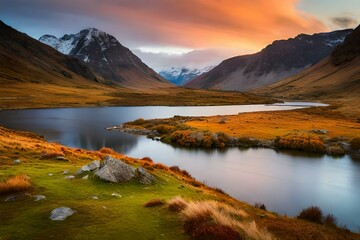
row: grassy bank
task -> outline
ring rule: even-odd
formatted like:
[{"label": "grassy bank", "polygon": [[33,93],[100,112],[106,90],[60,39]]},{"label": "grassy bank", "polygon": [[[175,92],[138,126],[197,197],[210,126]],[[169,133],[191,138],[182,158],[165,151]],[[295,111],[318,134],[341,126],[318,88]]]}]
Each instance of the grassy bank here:
[{"label": "grassy bank", "polygon": [[299,150],[311,152],[326,153],[333,155],[341,155],[348,153],[356,152],[359,150],[355,143],[359,140],[360,134],[360,123],[353,119],[345,117],[338,113],[333,111],[330,107],[316,107],[314,108],[286,111],[257,112],[249,113],[239,113],[238,115],[224,116],[200,117],[184,117],[178,116],[168,119],[138,120],[124,124],[122,130],[130,132],[143,133],[148,135],[160,137],[163,142],[189,147],[219,147],[232,146],[255,147],[268,147]]},{"label": "grassy bank", "polygon": [[[161,164],[157,164],[148,159],[133,159],[106,148],[96,151],[69,148],[55,143],[48,143],[42,138],[32,133],[10,130],[0,127],[0,178],[5,185],[15,176],[28,176],[20,181],[28,181],[32,185],[25,188],[17,189],[18,193],[2,192],[0,196],[0,239],[7,239],[109,239],[113,238],[130,239],[188,239],[192,236],[202,236],[221,229],[221,233],[242,236],[246,239],[280,239],[291,239],[295,236],[299,239],[308,239],[316,235],[320,239],[345,239],[350,238],[359,239],[358,235],[336,227],[313,223],[303,220],[279,216],[231,198],[218,189],[212,189],[195,180],[186,172],[174,167],[169,168]],[[159,180],[155,184],[147,186],[133,182],[117,184],[103,182],[93,176],[86,180],[78,176],[72,180],[65,179],[64,171],[68,170],[73,175],[81,166],[95,159],[103,159],[107,154],[134,166],[143,166]],[[61,222],[48,220],[51,210],[63,206],[71,207],[77,213]],[[186,202],[186,211],[171,211],[171,204],[175,196],[181,196]],[[189,228],[188,222],[196,221],[206,232]],[[45,200],[35,201],[31,196],[40,194],[46,196]],[[16,201],[3,201],[10,196],[16,196]],[[208,206],[205,210],[196,206]],[[253,233],[262,233],[254,238]],[[151,200],[156,203],[151,203],[144,207]],[[205,219],[211,219],[210,223]]]}]

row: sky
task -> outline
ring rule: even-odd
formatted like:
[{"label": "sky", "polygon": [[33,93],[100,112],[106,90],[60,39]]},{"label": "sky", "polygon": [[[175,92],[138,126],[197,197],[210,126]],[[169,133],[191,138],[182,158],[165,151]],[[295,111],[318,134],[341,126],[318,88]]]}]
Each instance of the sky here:
[{"label": "sky", "polygon": [[291,38],[301,33],[310,34],[348,28],[353,28],[360,24],[360,0],[189,0],[0,0],[0,20],[20,31],[25,33],[32,37],[37,39],[44,34],[50,34],[60,37],[65,34],[76,33],[85,28],[94,27],[106,32],[116,37],[121,44],[129,48],[148,65],[157,71],[172,67],[181,67],[200,68],[217,64],[229,57],[253,53],[259,51],[275,40]]}]

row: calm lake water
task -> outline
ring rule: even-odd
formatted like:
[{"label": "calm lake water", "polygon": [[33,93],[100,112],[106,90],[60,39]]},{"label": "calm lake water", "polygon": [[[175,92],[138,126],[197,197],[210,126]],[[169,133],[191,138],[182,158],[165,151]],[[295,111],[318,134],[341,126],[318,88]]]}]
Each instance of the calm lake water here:
[{"label": "calm lake water", "polygon": [[237,148],[219,149],[191,149],[179,148],[148,139],[142,136],[137,136],[115,131],[106,131],[106,127],[112,126],[139,118],[167,118],[175,115],[192,116],[227,115],[243,112],[293,109],[309,105],[309,103],[288,103],[275,105],[251,105],[200,107],[165,107],[161,106],[147,107],[70,108],[58,109],[4,110],[0,111],[0,125],[15,129],[32,131],[45,136],[48,141],[58,142],[68,146],[96,150],[106,146],[133,157],[141,158],[147,156],[152,158],[156,162],[160,162],[170,166],[175,165],[187,170],[193,176],[211,186],[220,188],[234,197],[252,204],[256,202],[264,202],[268,210],[293,216],[299,213],[301,209],[313,205],[320,206],[327,213],[332,213],[338,218],[340,225],[346,225],[350,230],[358,231],[360,226],[360,162],[352,159],[348,156],[337,158],[326,156],[318,156],[297,152],[280,152],[269,149],[241,149]]}]

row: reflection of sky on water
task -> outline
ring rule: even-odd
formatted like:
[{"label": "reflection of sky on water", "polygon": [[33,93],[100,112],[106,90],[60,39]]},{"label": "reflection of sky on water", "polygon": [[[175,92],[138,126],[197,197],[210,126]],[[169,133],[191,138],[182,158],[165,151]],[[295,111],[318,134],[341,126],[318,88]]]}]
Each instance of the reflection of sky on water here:
[{"label": "reflection of sky on water", "polygon": [[10,128],[32,131],[45,136],[47,140],[59,142],[68,146],[97,150],[104,146],[112,148],[119,152],[140,158],[146,156],[170,166],[177,165],[187,170],[195,177],[211,186],[219,187],[233,196],[250,203],[259,202],[264,202],[268,209],[282,214],[295,215],[303,208],[313,205],[319,205],[327,213],[331,212],[338,217],[340,224],[345,224],[355,231],[360,224],[358,204],[360,200],[360,161],[352,161],[350,157],[344,157],[336,159],[325,156],[316,156],[311,154],[291,151],[275,151],[268,149],[240,149],[236,148],[218,149],[188,149],[167,145],[140,136],[136,136],[116,131],[108,131],[104,128],[139,118],[160,118],[171,117],[175,115],[202,115],[235,114],[242,112],[293,108],[288,106],[276,106],[250,105],[244,106],[198,107],[124,107],[65,109],[21,110],[0,111],[0,124]]}]

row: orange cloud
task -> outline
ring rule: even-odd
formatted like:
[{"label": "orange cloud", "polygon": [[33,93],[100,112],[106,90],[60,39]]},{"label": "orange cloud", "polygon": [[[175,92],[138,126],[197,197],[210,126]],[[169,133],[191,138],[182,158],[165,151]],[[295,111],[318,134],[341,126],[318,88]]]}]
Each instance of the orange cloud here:
[{"label": "orange cloud", "polygon": [[297,0],[181,0],[151,0],[147,1],[133,0],[106,0],[100,5],[98,10],[102,16],[107,16],[114,24],[118,24],[125,28],[127,34],[131,34],[135,38],[144,39],[148,45],[156,45],[181,46],[191,48],[210,48],[223,47],[244,49],[256,51],[275,40],[293,37],[300,33],[310,33],[326,31],[327,27],[313,16],[307,14],[296,9]]}]

